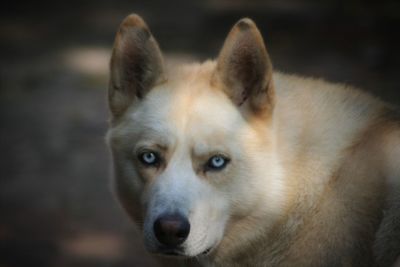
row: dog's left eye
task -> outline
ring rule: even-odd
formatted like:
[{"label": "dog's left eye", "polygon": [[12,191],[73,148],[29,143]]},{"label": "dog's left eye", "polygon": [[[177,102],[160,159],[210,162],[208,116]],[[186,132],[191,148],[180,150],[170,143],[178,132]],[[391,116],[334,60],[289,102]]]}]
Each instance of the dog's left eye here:
[{"label": "dog's left eye", "polygon": [[146,151],[141,153],[138,156],[139,160],[145,165],[149,166],[153,166],[157,165],[160,161],[160,159],[157,153],[156,152]]},{"label": "dog's left eye", "polygon": [[221,170],[226,167],[230,160],[224,156],[220,155],[215,155],[210,158],[207,163],[207,168],[210,170]]}]

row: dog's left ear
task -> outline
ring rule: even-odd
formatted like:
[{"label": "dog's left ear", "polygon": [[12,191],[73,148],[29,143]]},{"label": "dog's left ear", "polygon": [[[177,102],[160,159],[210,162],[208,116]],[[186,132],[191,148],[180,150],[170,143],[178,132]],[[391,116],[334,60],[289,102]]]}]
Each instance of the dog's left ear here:
[{"label": "dog's left ear", "polygon": [[247,106],[255,113],[264,113],[272,110],[273,106],[273,96],[272,65],[266,49],[264,43],[262,36],[254,22],[247,18],[243,18],[234,25],[227,38],[217,60],[217,66],[212,78],[212,85],[218,83],[237,106]]}]

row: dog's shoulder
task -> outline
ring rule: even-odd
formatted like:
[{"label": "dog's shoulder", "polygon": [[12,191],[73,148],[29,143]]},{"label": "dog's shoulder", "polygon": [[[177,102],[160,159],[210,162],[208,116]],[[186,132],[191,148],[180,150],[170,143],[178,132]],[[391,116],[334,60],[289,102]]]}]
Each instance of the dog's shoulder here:
[{"label": "dog's shoulder", "polygon": [[[277,119],[278,139],[284,148],[280,150],[283,161],[297,167],[290,175],[306,180],[311,181],[312,185],[306,194],[315,192],[317,196],[321,193],[317,185],[322,185],[322,198],[315,202],[315,222],[320,223],[327,219],[326,225],[332,226],[320,230],[311,223],[312,229],[301,240],[315,241],[322,236],[342,236],[343,242],[341,246],[348,251],[361,252],[359,256],[352,257],[353,260],[367,260],[364,255],[371,255],[372,248],[378,262],[382,259],[393,261],[400,252],[400,231],[396,225],[400,219],[400,128],[400,118],[399,113],[380,100],[360,90],[345,85],[329,83],[321,80],[277,73],[275,77],[277,105],[275,110]],[[338,233],[337,224],[343,224],[343,219],[346,223]],[[296,249],[304,252],[309,250],[296,247]],[[363,239],[363,245],[354,241]],[[319,242],[307,242],[307,244],[316,244]],[[331,222],[338,218],[336,224]],[[378,234],[373,233],[378,229]],[[342,252],[337,251],[337,256]],[[385,213],[381,212],[384,207]]]}]

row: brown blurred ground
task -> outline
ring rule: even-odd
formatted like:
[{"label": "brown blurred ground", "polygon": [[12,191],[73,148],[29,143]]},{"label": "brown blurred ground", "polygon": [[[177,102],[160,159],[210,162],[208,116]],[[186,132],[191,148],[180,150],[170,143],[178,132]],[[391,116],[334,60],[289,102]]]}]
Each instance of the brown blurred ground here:
[{"label": "brown blurred ground", "polygon": [[363,2],[355,1],[278,1],[219,1],[215,0],[201,1],[104,1],[85,0],[58,2],[15,2],[0,10],[0,119],[1,123],[0,144],[0,267],[38,266],[155,266],[141,246],[140,236],[115,203],[109,189],[109,157],[104,140],[107,123],[106,95],[108,58],[115,30],[122,19],[131,12],[139,13],[146,19],[162,48],[172,60],[192,58],[204,59],[216,55],[229,28],[239,17],[248,16],[255,20],[264,34],[275,67],[282,71],[320,77],[361,87],[394,104],[400,104],[399,71],[400,52],[399,48],[400,5],[398,1]]}]

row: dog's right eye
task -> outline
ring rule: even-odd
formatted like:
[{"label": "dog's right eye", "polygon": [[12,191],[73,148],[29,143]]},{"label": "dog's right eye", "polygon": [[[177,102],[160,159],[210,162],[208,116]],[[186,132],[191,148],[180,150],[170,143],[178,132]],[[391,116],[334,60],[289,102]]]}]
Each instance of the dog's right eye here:
[{"label": "dog's right eye", "polygon": [[138,159],[139,159],[141,163],[147,166],[156,166],[159,164],[160,160],[160,159],[159,155],[155,152],[150,151],[147,151],[143,152],[138,155]]}]

